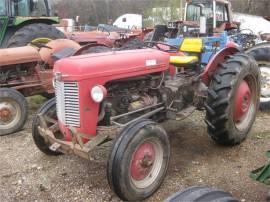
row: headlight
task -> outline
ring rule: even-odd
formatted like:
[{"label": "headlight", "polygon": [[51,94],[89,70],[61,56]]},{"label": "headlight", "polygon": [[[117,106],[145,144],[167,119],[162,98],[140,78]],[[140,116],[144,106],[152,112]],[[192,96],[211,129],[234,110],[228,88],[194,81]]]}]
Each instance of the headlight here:
[{"label": "headlight", "polygon": [[91,96],[94,102],[99,103],[103,101],[103,100],[107,95],[107,91],[105,87],[100,85],[96,85],[98,86],[94,86],[91,91]]}]

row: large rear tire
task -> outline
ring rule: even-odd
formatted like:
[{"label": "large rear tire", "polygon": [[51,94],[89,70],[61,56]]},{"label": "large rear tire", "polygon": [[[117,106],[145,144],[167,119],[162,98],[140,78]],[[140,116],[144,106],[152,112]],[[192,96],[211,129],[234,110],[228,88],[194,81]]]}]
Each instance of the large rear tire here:
[{"label": "large rear tire", "polygon": [[6,135],[17,132],[18,131],[23,128],[24,125],[27,119],[28,113],[28,105],[27,101],[23,95],[19,92],[13,89],[9,88],[0,88],[0,136]]},{"label": "large rear tire", "polygon": [[123,201],[140,201],[152,195],[161,185],[165,177],[168,166],[170,153],[170,146],[167,134],[163,128],[157,124],[149,120],[141,120],[126,127],[115,141],[111,151],[109,159],[108,158],[107,173],[108,181],[111,188]]},{"label": "large rear tire", "polygon": [[259,104],[260,90],[260,73],[256,61],[249,56],[244,54],[237,54],[232,56],[223,63],[219,65],[218,69],[214,75],[208,90],[208,96],[206,104],[206,121],[208,128],[208,132],[212,139],[219,144],[226,145],[235,145],[240,143],[245,140],[254,122]]},{"label": "large rear tire", "polygon": [[34,24],[27,25],[15,32],[15,33],[9,40],[7,44],[7,48],[14,47],[18,47],[25,46],[34,41],[36,41],[40,43],[44,42],[45,43],[49,42],[51,40],[63,38],[67,38],[66,37],[63,33],[53,26],[42,23],[38,23]]},{"label": "large rear tire", "polygon": [[262,43],[264,44],[260,44],[248,50],[247,51],[248,54],[254,58],[257,62],[260,68],[261,74],[261,90],[260,105],[260,109],[263,110],[269,110],[270,108],[270,43]]},{"label": "large rear tire", "polygon": [[125,42],[120,48],[120,50],[128,50],[141,49],[145,46],[144,42],[140,39],[136,37],[134,38],[132,38]]},{"label": "large rear tire", "polygon": [[[51,145],[45,141],[45,140],[41,135],[39,132],[38,128],[40,125],[40,120],[38,116],[40,114],[43,116],[47,116],[51,119],[57,119],[56,110],[56,99],[54,98],[43,104],[43,105],[38,111],[33,120],[32,125],[32,134],[34,142],[40,151],[41,151],[47,155],[59,155],[63,153],[61,153],[56,151],[52,151],[50,148]],[[54,123],[47,122],[48,126],[52,125]]]},{"label": "large rear tire", "polygon": [[213,188],[203,187],[193,186],[195,187],[190,187],[182,191],[175,194],[167,199],[165,202],[239,202],[239,200],[235,199],[231,194],[218,189]]}]

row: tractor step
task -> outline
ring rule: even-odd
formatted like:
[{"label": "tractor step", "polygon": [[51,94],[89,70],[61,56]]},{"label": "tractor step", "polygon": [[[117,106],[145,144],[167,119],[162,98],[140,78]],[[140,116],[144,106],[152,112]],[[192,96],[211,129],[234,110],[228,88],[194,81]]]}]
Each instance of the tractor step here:
[{"label": "tractor step", "polygon": [[193,106],[189,106],[191,107],[188,107],[181,111],[176,113],[176,109],[170,108],[169,109],[167,112],[167,116],[170,120],[171,119],[178,121],[182,120],[186,118],[193,113],[196,109],[197,108]]}]

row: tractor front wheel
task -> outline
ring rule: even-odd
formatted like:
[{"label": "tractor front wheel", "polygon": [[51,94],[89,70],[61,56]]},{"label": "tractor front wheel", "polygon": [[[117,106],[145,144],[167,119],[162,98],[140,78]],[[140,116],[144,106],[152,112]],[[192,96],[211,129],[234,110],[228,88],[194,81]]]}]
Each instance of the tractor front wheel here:
[{"label": "tractor front wheel", "polygon": [[212,188],[195,186],[194,187],[190,187],[182,191],[177,193],[165,200],[165,202],[239,202],[239,200],[238,200],[231,195],[231,194],[215,188]]},{"label": "tractor front wheel", "polygon": [[37,24],[33,24],[27,25],[19,29],[9,40],[7,44],[7,48],[25,46],[31,43],[31,42],[36,43],[40,43],[45,44],[52,40],[57,39],[66,38],[66,36],[60,31],[56,28],[54,26],[42,23],[35,23]]},{"label": "tractor front wheel", "polygon": [[244,54],[237,54],[232,56],[223,63],[219,65],[217,72],[214,75],[208,90],[208,96],[206,104],[206,121],[208,128],[208,132],[214,141],[223,145],[235,145],[240,143],[245,140],[255,120],[257,110],[259,105],[260,91],[260,72],[258,67],[256,61],[249,56]]},{"label": "tractor front wheel", "polygon": [[121,133],[114,143],[108,162],[107,171],[107,175],[110,186],[121,199],[125,201],[140,201],[150,196],[159,188],[165,177],[168,166],[170,151],[170,146],[167,134],[163,128],[157,124],[149,120],[142,120],[126,127]]},{"label": "tractor front wheel", "polygon": [[28,104],[24,96],[19,92],[13,89],[9,88],[0,88],[0,136],[7,135],[18,131],[23,128],[24,125],[27,119],[28,113]]},{"label": "tractor front wheel", "polygon": [[63,153],[61,153],[56,151],[52,151],[50,148],[51,145],[43,138],[39,132],[38,128],[40,125],[40,120],[38,116],[38,115],[42,115],[44,118],[48,127],[52,126],[53,125],[57,122],[56,105],[56,99],[54,98],[45,103],[38,111],[36,116],[34,117],[32,125],[32,134],[34,142],[40,151],[41,151],[47,155],[59,155]]}]

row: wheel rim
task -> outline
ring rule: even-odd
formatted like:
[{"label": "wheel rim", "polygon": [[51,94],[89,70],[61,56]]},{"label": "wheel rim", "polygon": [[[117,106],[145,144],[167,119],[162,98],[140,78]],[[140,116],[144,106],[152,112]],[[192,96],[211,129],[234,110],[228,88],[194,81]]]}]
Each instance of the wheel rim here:
[{"label": "wheel rim", "polygon": [[43,37],[45,38],[40,37],[40,38],[33,39],[29,45],[33,46],[31,47],[37,47],[33,44],[37,43],[44,44],[50,43],[49,42],[53,40],[49,38],[47,38]]},{"label": "wheel rim", "polygon": [[158,177],[162,167],[163,161],[163,150],[161,145],[160,142],[155,139],[151,139],[147,140],[140,144],[136,149],[132,156],[131,162],[130,165],[130,178],[133,184],[138,188],[143,189],[149,187],[157,178]]},{"label": "wheel rim", "polygon": [[11,99],[2,99],[2,101],[0,101],[0,129],[7,129],[12,127],[16,125],[20,120],[22,112],[18,103]]},{"label": "wheel rim", "polygon": [[238,130],[242,131],[247,129],[254,116],[254,114],[256,111],[256,87],[254,79],[250,76],[241,82],[236,92],[235,100],[234,113],[234,119],[235,125]]},{"label": "wheel rim", "polygon": [[260,68],[261,74],[261,94],[260,101],[263,102],[269,102],[270,100],[270,67],[265,66],[261,66]]}]

